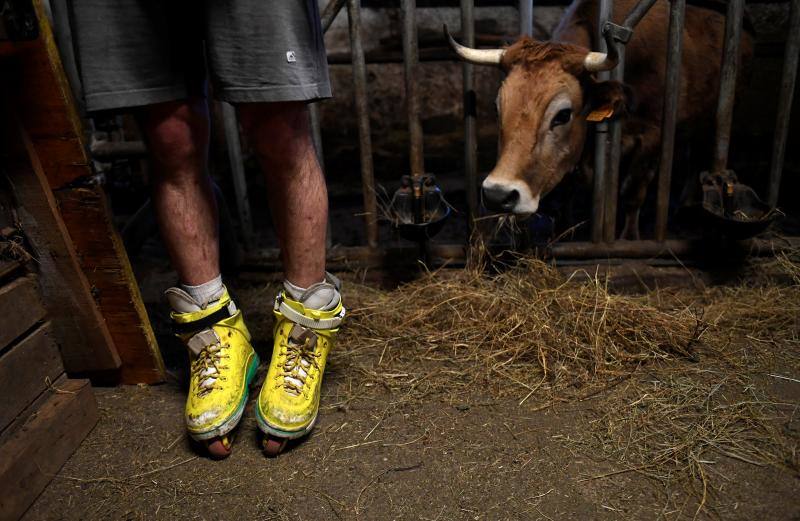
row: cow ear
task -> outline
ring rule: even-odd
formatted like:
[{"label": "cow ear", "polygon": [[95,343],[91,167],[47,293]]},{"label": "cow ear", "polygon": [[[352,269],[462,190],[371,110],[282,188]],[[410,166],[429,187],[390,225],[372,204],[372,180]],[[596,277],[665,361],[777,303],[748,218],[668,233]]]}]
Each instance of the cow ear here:
[{"label": "cow ear", "polygon": [[596,82],[589,88],[589,96],[586,111],[586,120],[592,122],[599,122],[607,119],[620,117],[626,114],[633,109],[633,94],[632,90],[628,85],[615,81],[605,81],[601,82]]}]

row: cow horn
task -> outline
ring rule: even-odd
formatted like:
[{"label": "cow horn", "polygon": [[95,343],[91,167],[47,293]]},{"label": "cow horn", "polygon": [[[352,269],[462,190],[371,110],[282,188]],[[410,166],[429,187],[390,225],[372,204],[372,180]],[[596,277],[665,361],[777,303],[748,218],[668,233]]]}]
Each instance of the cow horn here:
[{"label": "cow horn", "polygon": [[619,58],[617,46],[609,29],[605,27],[603,34],[607,47],[608,53],[594,52],[589,52],[584,59],[584,66],[587,71],[592,72],[608,71],[614,68],[618,64]]},{"label": "cow horn", "polygon": [[447,25],[445,23],[443,26],[444,35],[448,40],[451,47],[458,55],[462,60],[479,65],[490,65],[499,66],[503,55],[505,51],[504,49],[476,49],[464,46],[455,41],[449,32]]}]

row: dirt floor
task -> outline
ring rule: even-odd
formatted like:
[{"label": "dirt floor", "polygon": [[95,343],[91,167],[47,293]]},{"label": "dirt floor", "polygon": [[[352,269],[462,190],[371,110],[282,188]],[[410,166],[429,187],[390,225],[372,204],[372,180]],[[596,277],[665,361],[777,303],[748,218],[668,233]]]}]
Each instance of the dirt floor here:
[{"label": "dirt floor", "polygon": [[[480,300],[453,304],[460,291],[491,294],[501,279],[503,295],[531,280],[559,276],[533,264],[524,278],[487,279],[484,283],[445,273],[395,291],[375,290],[350,281],[350,321],[326,374],[320,421],[312,435],[275,460],[262,456],[251,404],[240,427],[233,456],[219,463],[195,453],[182,430],[184,355],[166,336],[160,337],[172,378],[166,384],[150,387],[98,388],[101,421],[26,514],[25,519],[594,519],[800,519],[800,485],[798,460],[800,389],[800,281],[796,264],[777,268],[777,276],[743,285],[656,292],[630,297],[602,292],[604,287],[575,281],[571,290],[546,282],[534,292],[572,321],[567,309],[591,293],[604,302],[614,334],[632,327],[630,339],[585,333],[628,353],[606,351],[588,367],[582,361],[580,327],[550,322],[565,345],[575,341],[577,355],[539,349],[539,354],[507,353],[531,340],[521,335],[501,349],[496,335],[479,345],[466,345],[486,326]],[[276,287],[266,276],[251,274],[229,281],[244,309],[262,359],[269,355],[270,301]],[[155,270],[142,285],[157,330],[163,331],[163,305],[155,289],[172,283],[170,272]],[[396,323],[380,306],[408,303],[409,294],[420,300],[420,308]],[[671,325],[688,338],[682,353],[671,352],[659,335]],[[507,328],[526,332],[540,316],[522,308],[518,324]],[[452,320],[452,338],[438,336],[441,320]],[[624,325],[629,317],[634,323],[654,320],[651,329]],[[651,351],[630,352],[635,345],[655,345]],[[691,309],[695,322],[682,323]],[[539,338],[549,339],[546,323]]]}]

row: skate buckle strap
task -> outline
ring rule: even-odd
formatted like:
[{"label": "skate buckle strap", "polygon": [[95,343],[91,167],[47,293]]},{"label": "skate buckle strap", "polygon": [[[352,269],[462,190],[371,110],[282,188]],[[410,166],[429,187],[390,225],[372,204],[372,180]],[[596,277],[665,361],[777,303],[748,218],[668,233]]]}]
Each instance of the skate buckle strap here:
[{"label": "skate buckle strap", "polygon": [[220,342],[220,338],[213,329],[206,329],[201,331],[190,338],[186,344],[189,350],[196,356],[198,356],[202,350],[208,346],[217,344]]},{"label": "skate buckle strap", "polygon": [[205,330],[209,328],[220,321],[234,316],[238,310],[234,302],[230,301],[227,306],[224,306],[210,314],[196,320],[190,322],[180,323],[173,321],[172,328],[173,333],[177,335],[192,333]]},{"label": "skate buckle strap", "polygon": [[342,306],[341,310],[333,317],[326,319],[319,319],[307,316],[297,311],[288,305],[284,299],[283,293],[281,293],[275,298],[274,310],[280,313],[289,320],[294,323],[307,328],[320,330],[329,329],[334,329],[340,326],[345,315],[345,308]]},{"label": "skate buckle strap", "polygon": [[304,345],[308,344],[308,349],[313,351],[315,349],[317,342],[317,337],[312,330],[297,324],[294,324],[289,334],[289,339],[299,345]]}]

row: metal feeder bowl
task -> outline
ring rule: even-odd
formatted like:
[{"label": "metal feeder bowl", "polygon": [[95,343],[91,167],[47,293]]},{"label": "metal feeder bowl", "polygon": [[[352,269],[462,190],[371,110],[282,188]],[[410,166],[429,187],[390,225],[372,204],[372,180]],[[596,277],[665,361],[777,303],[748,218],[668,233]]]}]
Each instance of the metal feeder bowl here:
[{"label": "metal feeder bowl", "polygon": [[761,200],[751,188],[738,182],[735,173],[729,169],[719,174],[712,174],[708,172],[703,172],[700,177],[703,192],[702,215],[704,228],[737,240],[750,238],[764,231],[776,218],[780,213]]},{"label": "metal feeder bowl", "polygon": [[398,232],[400,236],[408,240],[419,242],[426,241],[440,232],[451,212],[451,207],[445,200],[433,174],[422,174],[420,175],[404,175],[401,180],[401,186],[393,196],[389,207],[392,225]]}]

